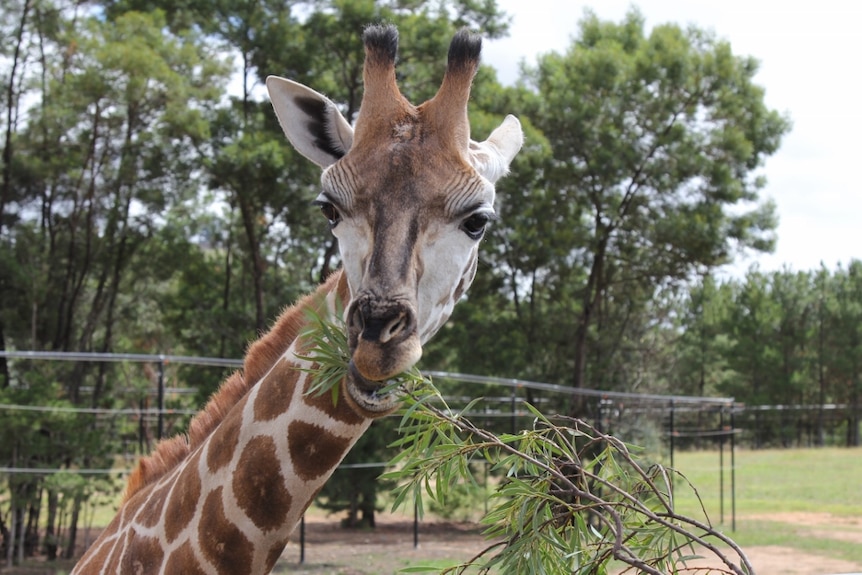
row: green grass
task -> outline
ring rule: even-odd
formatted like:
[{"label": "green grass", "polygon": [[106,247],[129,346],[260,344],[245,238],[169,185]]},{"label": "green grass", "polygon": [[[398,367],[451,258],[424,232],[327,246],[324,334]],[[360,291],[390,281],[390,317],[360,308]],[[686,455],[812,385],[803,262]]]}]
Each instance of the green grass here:
[{"label": "green grass", "polygon": [[[862,564],[862,525],[841,525],[840,519],[862,516],[862,499],[859,495],[859,488],[862,483],[862,449],[823,448],[818,449],[760,450],[738,450],[736,454],[736,530],[733,530],[729,454],[725,452],[724,505],[724,522],[720,521],[719,454],[715,452],[694,452],[677,454],[674,466],[697,488],[710,519],[744,548],[753,546],[774,545],[792,548],[801,552],[843,559]],[[697,500],[688,489],[678,487],[676,501],[678,510],[687,515],[698,516]],[[800,520],[802,513],[826,513],[838,517],[834,523],[812,525]]]},{"label": "green grass", "polygon": [[[765,514],[783,512],[824,512],[842,516],[862,516],[862,499],[859,495],[859,488],[862,481],[862,449],[823,448],[816,449],[760,450],[737,450],[735,459],[736,475],[736,506],[738,515]],[[718,522],[720,511],[719,452],[692,452],[675,455],[675,466],[697,489],[711,518]],[[725,451],[725,523],[730,520],[731,499],[729,454]],[[681,510],[692,513],[696,508],[696,499],[688,493],[680,492],[676,502]]]}]

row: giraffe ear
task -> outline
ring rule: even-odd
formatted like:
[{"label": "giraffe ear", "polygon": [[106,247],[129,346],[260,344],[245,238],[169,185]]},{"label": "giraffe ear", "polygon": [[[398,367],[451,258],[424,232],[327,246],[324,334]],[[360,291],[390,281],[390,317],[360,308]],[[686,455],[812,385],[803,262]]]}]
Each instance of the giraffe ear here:
[{"label": "giraffe ear", "polygon": [[509,166],[514,157],[523,145],[524,137],[520,123],[514,115],[508,115],[501,124],[491,134],[488,139],[482,142],[470,141],[469,150],[469,161],[476,171],[492,183],[496,182],[508,172]]},{"label": "giraffe ear", "polygon": [[284,132],[291,144],[304,156],[322,168],[326,168],[345,155],[352,145],[353,139],[353,129],[331,100],[304,85],[276,76],[269,76],[265,82],[277,117]]}]

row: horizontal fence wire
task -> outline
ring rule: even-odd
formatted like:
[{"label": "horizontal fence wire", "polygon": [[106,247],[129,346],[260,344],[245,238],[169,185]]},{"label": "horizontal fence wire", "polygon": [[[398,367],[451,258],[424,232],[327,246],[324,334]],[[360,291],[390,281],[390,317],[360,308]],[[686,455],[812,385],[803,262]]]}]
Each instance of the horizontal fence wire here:
[{"label": "horizontal fence wire", "polygon": [[[516,396],[518,390],[530,389],[568,396],[579,396],[599,399],[603,404],[624,403],[640,406],[629,411],[649,410],[648,405],[653,405],[661,410],[669,408],[681,411],[693,410],[699,407],[709,409],[732,409],[739,408],[732,397],[707,398],[672,395],[643,394],[575,388],[554,384],[518,379],[429,370],[421,372],[426,376],[435,379],[504,387],[512,390],[510,397],[485,398],[510,406],[509,410],[479,411],[462,414],[472,418],[518,418],[531,415],[529,411],[517,408],[527,400]],[[122,362],[209,366],[216,367],[239,368],[243,362],[237,359],[161,354],[67,352],[13,351],[0,351],[0,357],[37,361],[106,362]],[[14,410],[36,412],[74,413],[98,415],[146,417],[151,418],[166,415],[195,415],[200,410],[163,408],[126,408],[122,409],[6,404],[0,404],[0,410],[10,411]],[[0,467],[0,473],[46,475],[60,473],[73,473],[85,475],[128,475],[132,468],[92,469]],[[388,463],[380,462],[341,464],[338,469],[386,468]],[[168,392],[189,393],[192,388],[164,388]],[[739,431],[717,431],[715,435],[733,434]],[[669,429],[665,435],[683,435]]]},{"label": "horizontal fence wire", "polygon": [[[576,388],[555,384],[518,379],[429,370],[421,373],[429,377],[521,389],[531,389],[571,395],[609,399],[636,399],[640,401],[665,402],[673,402],[677,404],[730,405],[734,404],[734,399],[729,397],[714,398],[672,395],[644,394]],[[0,357],[40,360],[108,362],[120,362],[124,361],[169,364],[169,363],[225,367],[242,367],[242,360],[236,359],[160,354],[72,352],[12,351],[0,351]]]}]

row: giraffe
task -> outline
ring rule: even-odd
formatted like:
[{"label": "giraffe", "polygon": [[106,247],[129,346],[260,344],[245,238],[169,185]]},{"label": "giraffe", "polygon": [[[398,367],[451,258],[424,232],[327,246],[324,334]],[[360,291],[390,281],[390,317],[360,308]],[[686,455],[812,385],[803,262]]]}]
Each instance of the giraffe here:
[{"label": "giraffe", "polygon": [[[471,141],[466,107],[481,48],[481,38],[462,29],[451,41],[445,77],[435,97],[416,107],[401,94],[394,77],[398,36],[396,27],[379,25],[364,30],[364,94],[354,128],[329,99],[305,86],[273,75],[265,82],[276,114],[287,139],[300,153],[323,169],[317,202],[339,244],[343,266],[314,292],[283,311],[270,330],[249,347],[241,370],[231,375],[192,421],[187,434],[162,441],[151,455],[142,459],[130,476],[118,514],[75,566],[72,574],[257,574],[270,572],[299,520],[343,457],[372,421],[398,408],[397,393],[378,393],[386,381],[418,362],[425,342],[443,325],[476,273],[479,243],[494,212],[494,182],[503,176],[524,141],[519,121],[510,115],[482,142]],[[308,345],[301,336],[309,308],[330,317],[342,310],[351,358],[336,401],[328,394],[308,394]]]}]

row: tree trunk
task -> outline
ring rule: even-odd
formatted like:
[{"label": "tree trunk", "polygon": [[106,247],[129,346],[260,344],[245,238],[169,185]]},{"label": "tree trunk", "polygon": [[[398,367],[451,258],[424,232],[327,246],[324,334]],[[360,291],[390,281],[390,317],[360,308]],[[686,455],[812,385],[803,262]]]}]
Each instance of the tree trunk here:
[{"label": "tree trunk", "polygon": [[[2,156],[3,166],[0,184],[0,236],[2,236],[5,218],[5,208],[11,200],[12,185],[11,178],[11,163],[13,155],[13,148],[12,141],[17,107],[16,102],[15,83],[24,31],[30,7],[30,0],[26,0],[23,6],[16,38],[15,48],[13,52],[8,84],[6,88],[6,126],[4,146]],[[0,357],[0,389],[8,387],[9,383],[9,374],[8,363],[6,357]],[[0,351],[6,351],[5,334],[5,326],[0,319]]]},{"label": "tree trunk", "polygon": [[[7,539],[6,554],[6,567],[9,568],[13,567],[14,563],[14,554],[16,541],[17,521],[17,511],[15,498],[13,494],[10,506],[10,526],[8,531],[9,535]],[[10,488],[10,492],[11,494],[14,490]]]},{"label": "tree trunk", "polygon": [[848,427],[847,432],[847,447],[858,447],[860,444],[860,405],[858,376],[854,375],[852,386],[848,417],[847,420]]},{"label": "tree trunk", "polygon": [[58,540],[56,527],[58,500],[58,494],[52,489],[48,491],[48,505],[46,531],[44,542],[44,547],[47,559],[52,562],[57,559]]},{"label": "tree trunk", "polygon": [[361,519],[361,524],[364,526],[372,529],[376,527],[375,516],[375,510],[373,502],[370,504],[364,500],[361,510],[362,514]]},{"label": "tree trunk", "polygon": [[12,186],[11,177],[11,164],[13,153],[12,139],[16,123],[16,114],[17,106],[16,102],[15,85],[18,64],[21,58],[21,50],[24,32],[30,7],[30,0],[26,0],[23,5],[17,33],[15,46],[12,57],[11,68],[9,72],[9,81],[6,87],[6,126],[4,147],[2,156],[3,160],[2,181],[0,185],[0,235],[2,235],[5,212],[5,207],[11,199]]},{"label": "tree trunk", "polygon": [[[10,384],[10,375],[8,367],[7,359],[5,356],[0,358],[0,389],[6,389]],[[0,319],[0,351],[6,351],[5,335],[4,334],[5,329],[2,319]]]},{"label": "tree trunk", "polygon": [[349,498],[348,515],[344,522],[344,526],[350,528],[354,528],[358,526],[359,522],[359,493],[357,489],[354,488],[349,490]]},{"label": "tree trunk", "polygon": [[[594,253],[589,276],[584,291],[582,301],[582,308],[575,333],[574,348],[574,364],[572,386],[577,389],[585,388],[586,371],[588,344],[588,336],[591,324],[594,320],[594,312],[601,303],[601,299],[605,288],[604,273],[604,267],[610,230],[602,227],[600,215],[596,213],[596,220],[598,243]],[[581,398],[573,401],[573,417],[583,416],[586,411],[585,399]]]},{"label": "tree trunk", "polygon": [[34,496],[29,506],[25,530],[24,545],[24,556],[31,557],[35,555],[39,547],[40,534],[39,533],[39,522],[41,511],[41,488],[36,488]]},{"label": "tree trunk", "polygon": [[255,215],[253,207],[246,200],[243,194],[238,192],[237,196],[246,235],[252,260],[251,268],[254,287],[254,297],[256,313],[255,326],[258,333],[263,333],[266,327],[265,320],[263,288],[263,279],[265,264],[261,252],[260,242],[255,230]]},{"label": "tree trunk", "polygon": [[0,512],[0,550],[2,550],[4,559],[6,556],[6,550],[11,544],[11,535],[10,531],[3,518],[3,514]]},{"label": "tree trunk", "polygon": [[25,507],[19,503],[16,509],[14,530],[16,534],[16,561],[19,565],[23,563],[24,557],[24,549],[26,541],[25,530]]},{"label": "tree trunk", "polygon": [[75,552],[77,533],[77,529],[82,502],[80,496],[76,496],[74,502],[68,530],[68,545],[65,551],[64,556],[65,559],[71,559],[75,556]]},{"label": "tree trunk", "polygon": [[825,416],[826,388],[824,368],[824,350],[825,332],[823,324],[823,300],[821,296],[818,306],[818,354],[817,358],[818,370],[818,407],[817,422],[816,445],[822,448],[825,444]]},{"label": "tree trunk", "polygon": [[[17,492],[19,487],[16,483],[14,474],[10,476],[8,484],[9,488],[10,504],[10,518],[9,535],[7,540],[6,555],[6,564],[7,568],[11,568],[14,563],[14,555],[18,529],[18,496]],[[13,446],[12,455],[12,467],[16,467],[18,463],[18,450],[17,444]]]},{"label": "tree trunk", "polygon": [[[231,267],[232,261],[234,206],[231,202],[231,212],[227,227],[228,229],[228,235],[225,250],[225,257],[224,262],[225,272],[222,296],[222,305],[223,317],[227,318],[228,312],[230,308],[232,271]],[[219,357],[226,357],[227,349],[227,336],[223,331],[219,341]]]}]

